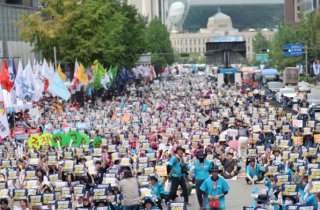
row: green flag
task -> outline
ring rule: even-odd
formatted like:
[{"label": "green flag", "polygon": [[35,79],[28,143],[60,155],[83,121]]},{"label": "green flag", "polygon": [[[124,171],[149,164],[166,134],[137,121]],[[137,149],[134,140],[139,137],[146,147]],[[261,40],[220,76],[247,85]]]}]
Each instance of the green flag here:
[{"label": "green flag", "polygon": [[93,72],[94,79],[93,84],[93,88],[98,90],[102,88],[101,80],[103,76],[106,72],[106,71],[100,63],[99,62],[96,66],[96,68]]},{"label": "green flag", "polygon": [[110,81],[109,82],[109,88],[112,86],[116,78],[117,72],[117,67],[110,67],[110,68],[107,73],[109,77]]}]

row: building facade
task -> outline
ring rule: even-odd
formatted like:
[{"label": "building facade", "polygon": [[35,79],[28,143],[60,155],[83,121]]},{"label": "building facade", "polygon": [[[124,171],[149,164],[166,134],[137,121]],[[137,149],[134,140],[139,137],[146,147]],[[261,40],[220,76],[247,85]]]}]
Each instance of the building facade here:
[{"label": "building facade", "polygon": [[[253,52],[253,40],[257,32],[253,29],[246,31],[241,32],[233,27],[231,18],[227,15],[219,11],[218,13],[208,19],[207,28],[202,28],[199,32],[195,33],[170,33],[170,39],[175,52],[176,53],[200,53],[204,54],[206,51],[206,43],[212,40],[216,37],[240,37],[246,41],[247,60],[252,60],[255,56]],[[262,29],[261,31],[265,37],[270,40],[274,37],[274,32],[267,29]]]},{"label": "building facade", "polygon": [[161,23],[165,23],[166,19],[166,12],[167,4],[167,0],[123,0],[123,3],[128,3],[126,4],[134,5],[137,9],[140,14],[147,17],[149,21],[156,17],[160,19],[163,22]]},{"label": "building facade", "polygon": [[29,7],[33,5],[33,1],[10,1],[0,0],[6,4],[0,4],[0,29],[1,27],[0,34],[0,58],[5,59],[11,57],[21,58],[24,64],[29,60],[34,60],[35,55],[32,51],[32,47],[30,43],[22,42],[20,39],[20,33],[18,28],[16,27],[15,22],[19,21],[22,15],[35,12],[38,8]]},{"label": "building facade", "polygon": [[299,21],[299,14],[301,11],[301,0],[285,0],[284,11],[284,22],[292,26],[295,26]]}]

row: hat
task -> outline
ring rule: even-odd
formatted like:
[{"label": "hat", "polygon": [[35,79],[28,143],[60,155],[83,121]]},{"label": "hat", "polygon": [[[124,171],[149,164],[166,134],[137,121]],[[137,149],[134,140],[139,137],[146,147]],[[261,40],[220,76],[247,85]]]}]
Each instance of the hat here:
[{"label": "hat", "polygon": [[200,156],[204,156],[205,158],[206,154],[201,150],[199,150],[198,152],[197,150],[196,157],[198,158]]},{"label": "hat", "polygon": [[214,165],[215,166],[212,166],[209,170],[210,173],[217,172],[219,172],[219,167]]},{"label": "hat", "polygon": [[143,206],[146,207],[144,206],[148,203],[154,204],[154,202],[152,198],[150,197],[145,197],[144,200]]},{"label": "hat", "polygon": [[150,175],[149,180],[155,180],[153,181],[158,182],[158,180],[155,176],[151,176]]},{"label": "hat", "polygon": [[181,151],[185,152],[185,149],[180,146],[178,146],[175,150],[175,152],[176,154],[178,150],[183,150]]}]

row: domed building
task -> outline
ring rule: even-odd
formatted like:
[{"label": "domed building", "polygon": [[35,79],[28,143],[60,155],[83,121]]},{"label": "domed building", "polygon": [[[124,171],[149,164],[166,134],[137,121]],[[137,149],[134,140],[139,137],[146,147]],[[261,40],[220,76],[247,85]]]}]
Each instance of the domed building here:
[{"label": "domed building", "polygon": [[[206,53],[206,43],[211,41],[216,42],[246,41],[247,60],[252,60],[254,57],[253,51],[252,44],[253,39],[257,32],[253,29],[246,31],[239,32],[239,30],[234,28],[231,17],[223,13],[219,9],[217,13],[209,18],[207,24],[207,28],[201,28],[198,33],[171,33],[170,38],[174,49],[176,53]],[[267,30],[261,30],[262,34],[269,40],[273,39],[274,32]]]}]

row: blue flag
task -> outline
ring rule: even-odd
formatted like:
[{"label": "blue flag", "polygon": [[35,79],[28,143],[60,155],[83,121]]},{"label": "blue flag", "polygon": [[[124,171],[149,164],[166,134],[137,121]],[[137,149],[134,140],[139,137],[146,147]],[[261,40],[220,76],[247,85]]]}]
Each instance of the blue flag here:
[{"label": "blue flag", "polygon": [[57,72],[55,72],[52,79],[51,80],[49,85],[48,90],[51,94],[58,96],[61,98],[65,100],[68,100],[71,96],[71,95],[69,91],[59,76]]}]

